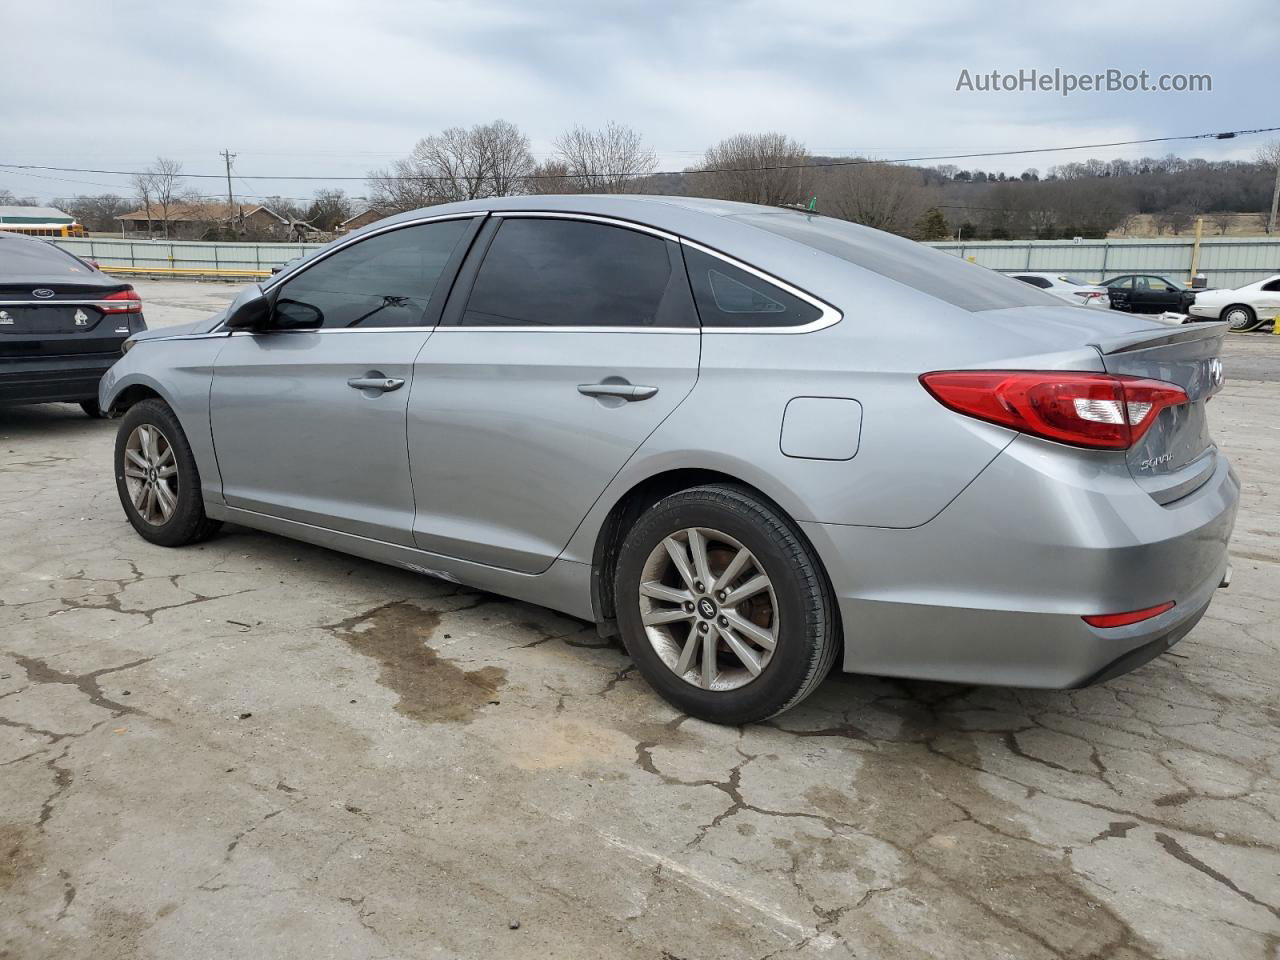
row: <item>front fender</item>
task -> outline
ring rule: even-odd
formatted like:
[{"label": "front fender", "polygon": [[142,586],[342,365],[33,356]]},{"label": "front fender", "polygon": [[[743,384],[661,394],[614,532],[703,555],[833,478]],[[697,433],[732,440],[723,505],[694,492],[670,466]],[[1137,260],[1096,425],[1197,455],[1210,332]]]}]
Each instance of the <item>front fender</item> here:
[{"label": "front fender", "polygon": [[182,426],[200,474],[202,495],[207,503],[223,504],[222,481],[217,464],[210,422],[209,400],[216,358],[226,341],[226,335],[142,340],[105,373],[99,386],[99,403],[102,410],[113,410],[132,388],[139,388],[157,396],[171,408]]}]

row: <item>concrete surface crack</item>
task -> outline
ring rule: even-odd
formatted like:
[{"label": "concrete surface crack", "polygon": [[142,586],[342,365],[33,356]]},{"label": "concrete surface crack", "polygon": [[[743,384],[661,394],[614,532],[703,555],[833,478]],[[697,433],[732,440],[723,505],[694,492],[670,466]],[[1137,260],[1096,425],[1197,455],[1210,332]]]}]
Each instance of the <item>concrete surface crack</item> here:
[{"label": "concrete surface crack", "polygon": [[51,667],[42,660],[13,653],[6,653],[25,670],[30,681],[36,684],[51,683],[72,685],[87,697],[92,705],[111,711],[115,716],[130,715],[148,716],[144,711],[116,701],[106,697],[99,684],[99,678],[143,665],[152,661],[154,657],[141,658],[118,666],[104,668],[79,675],[63,672]]},{"label": "concrete surface crack", "polygon": [[1280,920],[1280,907],[1265,902],[1239,887],[1228,877],[1197,858],[1178,843],[1176,839],[1164,832],[1158,832],[1154,835],[1158,843],[1174,858],[1204,874],[1227,888],[1248,902],[1266,910]]}]

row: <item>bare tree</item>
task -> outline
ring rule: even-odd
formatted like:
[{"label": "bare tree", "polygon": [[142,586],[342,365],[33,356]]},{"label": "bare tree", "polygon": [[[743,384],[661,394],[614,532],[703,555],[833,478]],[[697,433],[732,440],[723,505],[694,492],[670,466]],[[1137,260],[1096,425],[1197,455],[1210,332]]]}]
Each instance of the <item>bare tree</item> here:
[{"label": "bare tree", "polygon": [[147,220],[147,234],[148,238],[152,235],[153,227],[152,213],[153,195],[153,184],[149,173],[140,173],[132,176],[132,184],[137,201],[145,212]]},{"label": "bare tree", "polygon": [[568,164],[561,160],[555,159],[550,159],[537,165],[533,170],[527,183],[528,191],[533,194],[559,194],[572,192],[575,185],[570,177]]},{"label": "bare tree", "polygon": [[1270,212],[1265,229],[1268,234],[1274,234],[1277,230],[1277,217],[1280,212],[1280,140],[1270,142],[1258,150],[1256,156],[1258,163],[1270,170],[1274,170],[1275,179],[1270,208]]},{"label": "bare tree", "polygon": [[1210,220],[1218,229],[1220,235],[1225,235],[1228,229],[1232,227],[1235,220],[1235,215],[1229,211],[1221,211],[1210,214]]},{"label": "bare tree", "polygon": [[353,215],[354,209],[350,200],[342,189],[321,189],[316,191],[314,198],[307,212],[306,220],[320,230],[330,232]]},{"label": "bare tree", "polygon": [[[804,165],[808,155],[804,146],[782,133],[743,133],[726,138],[706,151],[702,166],[694,169],[691,184],[697,194],[723,199],[769,205],[796,203],[804,200]],[[698,170],[719,172],[698,174]]]},{"label": "bare tree", "polygon": [[916,168],[876,162],[825,169],[816,181],[814,190],[824,211],[867,226],[904,235],[913,234],[917,222],[938,200],[933,188],[926,188],[920,171]]},{"label": "bare tree", "polygon": [[1154,219],[1158,229],[1168,229],[1174,236],[1178,236],[1192,225],[1194,218],[1192,210],[1188,206],[1179,205],[1168,209],[1158,214]]},{"label": "bare tree", "polygon": [[610,121],[603,129],[593,130],[577,126],[561,135],[555,142],[557,157],[565,166],[567,173],[567,191],[581,193],[633,193],[642,190],[642,178],[653,172],[657,164],[657,157],[653,150],[645,145],[640,133],[626,126]]},{"label": "bare tree", "polygon": [[118,226],[116,218],[129,209],[129,203],[118,195],[108,193],[96,196],[77,196],[69,202],[67,209],[87,230],[95,232],[110,232]]},{"label": "bare tree", "polygon": [[369,193],[373,208],[390,212],[454,201],[506,195],[520,191],[534,166],[528,138],[514,125],[502,119],[491,123],[476,125],[470,128],[454,127],[421,139],[407,158],[396,161],[386,169],[369,174]]},{"label": "bare tree", "polygon": [[153,209],[158,211],[163,225],[163,237],[168,238],[171,215],[175,206],[183,201],[180,196],[183,186],[181,175],[182,162],[159,156],[142,174],[135,175],[133,179],[134,188],[140,202],[146,210],[149,236],[152,229]]}]

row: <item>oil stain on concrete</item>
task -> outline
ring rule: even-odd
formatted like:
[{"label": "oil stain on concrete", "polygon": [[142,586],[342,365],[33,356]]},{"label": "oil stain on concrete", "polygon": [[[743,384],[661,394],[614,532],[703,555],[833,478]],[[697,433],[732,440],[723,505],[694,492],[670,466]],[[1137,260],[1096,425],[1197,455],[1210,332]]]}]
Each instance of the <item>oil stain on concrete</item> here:
[{"label": "oil stain on concrete", "polygon": [[360,653],[377,661],[380,666],[378,682],[399,695],[396,711],[421,723],[468,723],[479,709],[493,701],[506,680],[506,670],[490,666],[468,671],[441,656],[428,644],[440,622],[440,612],[420,608],[409,602],[399,601],[382,606],[331,625],[329,629]]}]

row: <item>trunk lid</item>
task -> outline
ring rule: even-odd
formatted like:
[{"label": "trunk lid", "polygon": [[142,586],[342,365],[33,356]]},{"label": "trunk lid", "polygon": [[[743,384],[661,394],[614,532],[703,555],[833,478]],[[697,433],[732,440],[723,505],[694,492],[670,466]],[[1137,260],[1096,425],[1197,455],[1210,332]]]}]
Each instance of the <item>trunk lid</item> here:
[{"label": "trunk lid", "polygon": [[1208,428],[1207,403],[1222,387],[1225,380],[1220,356],[1227,325],[1219,323],[1198,323],[1169,328],[1139,331],[1094,341],[1108,373],[1147,378],[1176,384],[1186,392],[1189,403],[1162,410],[1153,425],[1127,453],[1129,468],[1136,482],[1159,503],[1169,503],[1192,492],[1212,476],[1217,462],[1217,450]]},{"label": "trunk lid", "polygon": [[[58,284],[45,287],[30,282],[16,283],[0,283],[0,357],[32,357],[86,353],[107,353],[119,350],[119,346],[131,330],[130,315],[125,313],[108,313],[97,303],[109,294],[130,289],[129,284],[111,283]],[[35,297],[34,290],[53,291],[50,297]]]}]

